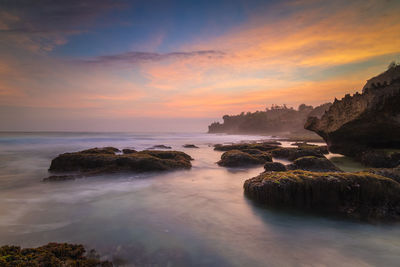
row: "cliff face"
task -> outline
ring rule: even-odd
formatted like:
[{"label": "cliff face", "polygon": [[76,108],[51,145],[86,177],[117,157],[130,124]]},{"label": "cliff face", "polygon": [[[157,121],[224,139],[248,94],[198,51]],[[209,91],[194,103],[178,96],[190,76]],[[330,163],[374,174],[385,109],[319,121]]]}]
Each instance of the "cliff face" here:
[{"label": "cliff face", "polygon": [[213,123],[209,126],[209,133],[239,133],[262,134],[268,134],[286,132],[306,132],[303,127],[308,115],[320,117],[331,104],[330,102],[314,108],[303,104],[299,106],[298,111],[292,108],[288,108],[284,106],[275,106],[265,111],[259,111],[252,113],[243,113],[239,115],[226,115],[222,117],[224,121],[222,124],[217,122]]},{"label": "cliff face", "polygon": [[377,76],[367,81],[366,85],[364,86],[362,94],[357,93],[352,96],[347,95],[340,100],[335,100],[333,104],[325,113],[321,118],[313,117],[309,117],[304,127],[309,130],[314,131],[326,141],[330,151],[350,156],[357,156],[362,152],[372,149],[383,148],[400,148],[400,66],[396,66]]}]

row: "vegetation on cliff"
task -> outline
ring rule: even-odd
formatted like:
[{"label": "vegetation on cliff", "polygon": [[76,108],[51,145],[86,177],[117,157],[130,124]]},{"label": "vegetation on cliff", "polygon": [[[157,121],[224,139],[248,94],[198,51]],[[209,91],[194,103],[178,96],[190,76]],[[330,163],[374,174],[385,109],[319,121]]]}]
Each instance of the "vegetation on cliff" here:
[{"label": "vegetation on cliff", "polygon": [[[397,155],[389,155],[383,151],[400,148],[400,122],[399,118],[400,114],[400,66],[394,64],[385,72],[367,81],[361,93],[357,93],[353,95],[348,94],[340,100],[335,99],[334,103],[321,118],[314,117],[310,117],[305,124],[306,129],[313,131],[322,137],[326,142],[330,151],[354,157],[371,166],[380,167],[394,167],[400,161],[400,153]],[[375,150],[380,149],[379,153]],[[390,164],[384,164],[390,161]]]},{"label": "vegetation on cliff", "polygon": [[215,122],[210,125],[208,132],[211,133],[235,133],[258,134],[275,134],[285,132],[305,133],[304,124],[306,121],[308,116],[321,116],[331,104],[327,103],[315,108],[304,104],[300,105],[297,110],[292,108],[290,108],[285,105],[282,106],[274,105],[270,108],[268,108],[264,111],[261,111],[242,113],[238,115],[223,115],[223,123]]}]

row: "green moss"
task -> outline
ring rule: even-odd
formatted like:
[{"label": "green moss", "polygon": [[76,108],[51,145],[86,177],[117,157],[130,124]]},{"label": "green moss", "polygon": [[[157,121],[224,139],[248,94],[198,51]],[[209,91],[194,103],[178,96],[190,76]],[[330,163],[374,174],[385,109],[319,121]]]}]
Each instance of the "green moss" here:
[{"label": "green moss", "polygon": [[47,245],[35,248],[28,248],[22,249],[17,246],[4,246],[0,247],[0,266],[13,266],[17,267],[22,266],[30,266],[34,267],[49,266],[58,266],[73,267],[78,266],[93,267],[97,266],[108,267],[113,266],[111,262],[99,260],[99,256],[92,250],[91,253],[91,257],[87,257],[85,249],[82,245],[62,243],[49,243]]}]

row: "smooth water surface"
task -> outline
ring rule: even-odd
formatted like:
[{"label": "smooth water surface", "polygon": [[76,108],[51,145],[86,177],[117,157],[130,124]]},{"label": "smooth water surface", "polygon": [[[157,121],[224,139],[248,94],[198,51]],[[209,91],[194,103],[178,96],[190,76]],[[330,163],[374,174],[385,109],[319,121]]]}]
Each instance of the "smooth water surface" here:
[{"label": "smooth water surface", "polygon": [[[81,243],[90,248],[94,248],[103,256],[113,260],[117,265],[200,266],[398,266],[400,261],[400,225],[373,225],[334,219],[273,211],[256,205],[243,196],[243,182],[247,179],[256,176],[262,171],[262,167],[246,169],[227,169],[214,164],[219,160],[221,153],[213,150],[212,145],[218,143],[264,139],[259,136],[192,134],[139,134],[115,133],[0,133],[0,245],[13,244],[25,247],[37,246],[52,242],[66,242]],[[162,173],[122,175],[107,175],[70,181],[46,183],[40,181],[46,176],[51,159],[60,153],[80,150],[93,147],[114,146],[121,149],[129,147],[141,150],[157,144],[163,144],[188,153],[195,159],[191,170]],[[182,149],[184,143],[195,143],[200,149]]]}]

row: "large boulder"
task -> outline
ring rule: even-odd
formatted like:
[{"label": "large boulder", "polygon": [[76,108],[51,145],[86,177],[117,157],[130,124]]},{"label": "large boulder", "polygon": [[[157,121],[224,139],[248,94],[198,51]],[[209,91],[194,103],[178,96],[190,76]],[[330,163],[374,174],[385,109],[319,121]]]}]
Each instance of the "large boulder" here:
[{"label": "large boulder", "polygon": [[336,153],[340,153],[348,156],[359,157],[363,152],[375,149],[390,148],[400,148],[400,66],[394,66],[385,72],[369,80],[363,89],[362,94],[357,93],[351,96],[349,94],[340,100],[335,100],[333,104],[329,109],[321,118],[313,117],[309,117],[304,128],[315,132],[323,138],[326,142],[330,151]]},{"label": "large boulder", "polygon": [[187,169],[191,168],[191,162],[192,158],[188,155],[182,152],[176,151],[166,151],[148,150],[137,152],[131,151],[127,154],[116,154],[109,149],[103,151],[104,153],[98,152],[102,149],[96,149],[98,148],[77,152],[62,154],[53,159],[50,166],[49,171],[53,173],[64,173],[61,175],[51,175],[48,180],[65,180],[69,176],[65,176],[65,173],[75,173],[71,177],[81,177],[76,175],[76,173],[85,174],[95,174],[115,172],[136,172],[159,171],[182,169]]},{"label": "large boulder", "polygon": [[292,170],[302,170],[318,172],[340,172],[341,170],[337,167],[329,160],[327,158],[323,157],[305,156],[307,157],[302,157],[297,159],[291,164],[287,165],[287,169]]},{"label": "large boulder", "polygon": [[258,176],[244,182],[244,191],[248,197],[260,203],[273,207],[277,207],[332,214],[340,214],[348,217],[366,220],[400,220],[400,184],[393,180],[382,176],[366,172],[354,173],[332,172],[312,172],[296,170],[295,171],[279,172],[267,172],[263,173]]},{"label": "large boulder", "polygon": [[[238,150],[231,150],[226,152],[221,155],[221,160],[217,162],[218,165],[228,167],[237,167],[253,165],[260,165],[265,163],[266,162],[270,162],[272,161],[272,157],[267,153],[257,150],[252,151],[252,153],[248,153]],[[257,152],[254,151],[259,151]]]}]

